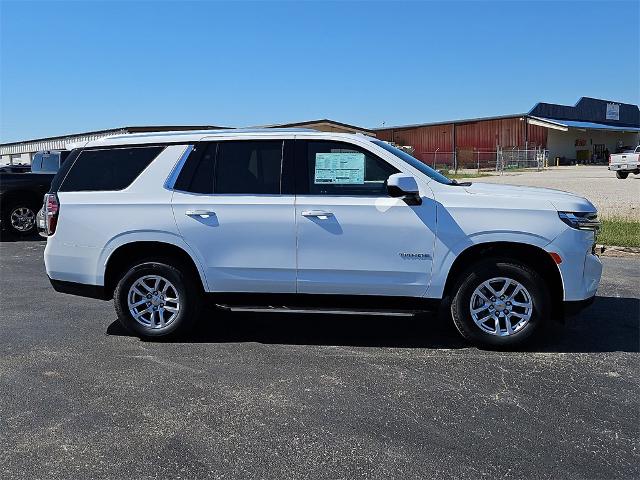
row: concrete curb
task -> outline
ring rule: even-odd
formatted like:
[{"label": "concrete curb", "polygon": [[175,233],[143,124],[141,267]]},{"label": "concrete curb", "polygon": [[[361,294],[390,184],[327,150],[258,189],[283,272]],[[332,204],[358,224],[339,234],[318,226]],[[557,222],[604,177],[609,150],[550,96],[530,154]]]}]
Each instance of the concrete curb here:
[{"label": "concrete curb", "polygon": [[[596,251],[600,256],[609,257],[620,257],[635,256],[640,255],[640,247],[628,247],[614,246],[596,245]],[[602,250],[604,247],[604,252],[600,253]]]}]

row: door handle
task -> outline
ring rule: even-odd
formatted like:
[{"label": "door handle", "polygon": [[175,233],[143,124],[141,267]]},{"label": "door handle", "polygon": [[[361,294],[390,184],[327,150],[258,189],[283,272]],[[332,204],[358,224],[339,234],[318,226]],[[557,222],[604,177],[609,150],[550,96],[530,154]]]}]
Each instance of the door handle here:
[{"label": "door handle", "polygon": [[302,216],[309,217],[317,217],[321,218],[324,217],[325,219],[331,216],[333,216],[333,213],[331,212],[320,210],[308,210],[306,211],[302,211]]},{"label": "door handle", "polygon": [[206,217],[215,216],[215,211],[205,210],[186,210],[185,215],[190,216],[197,216]]}]

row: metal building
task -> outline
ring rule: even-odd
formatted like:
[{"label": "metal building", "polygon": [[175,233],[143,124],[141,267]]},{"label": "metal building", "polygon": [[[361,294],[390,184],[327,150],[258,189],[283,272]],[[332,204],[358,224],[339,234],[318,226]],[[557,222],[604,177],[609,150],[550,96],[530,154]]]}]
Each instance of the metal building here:
[{"label": "metal building", "polygon": [[[79,144],[102,137],[119,134],[147,132],[193,130],[211,130],[228,129],[232,127],[226,127],[207,125],[192,125],[170,126],[134,126],[51,137],[0,144],[0,164],[18,164],[22,163],[29,164],[34,154],[39,151],[48,150],[64,150],[70,144]],[[284,124],[275,124],[258,126],[263,128],[301,127],[330,132],[359,133],[375,136],[375,133],[371,130],[357,126],[326,119],[322,119]]]},{"label": "metal building", "polygon": [[35,139],[8,143],[0,144],[0,164],[7,164],[30,163],[34,153],[45,150],[64,150],[69,144],[82,143],[107,136],[120,134],[162,131],[203,130],[210,130],[225,129],[229,127],[224,127],[208,125],[182,125],[180,126],[131,126],[111,129]]},{"label": "metal building", "polygon": [[538,103],[527,113],[502,116],[382,128],[374,130],[378,138],[412,148],[414,156],[429,164],[451,166],[472,167],[496,160],[496,153],[519,151],[534,152],[538,149],[545,151],[552,163],[557,160],[562,163],[581,162],[605,162],[607,152],[613,152],[619,147],[638,144],[640,136],[640,111],[638,106],[624,103],[583,97],[573,106]]}]

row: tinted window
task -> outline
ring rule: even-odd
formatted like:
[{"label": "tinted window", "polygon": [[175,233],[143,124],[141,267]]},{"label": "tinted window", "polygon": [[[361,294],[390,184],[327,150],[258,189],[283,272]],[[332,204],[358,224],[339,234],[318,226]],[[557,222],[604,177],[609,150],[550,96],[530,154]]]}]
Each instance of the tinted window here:
[{"label": "tinted window", "polygon": [[60,157],[58,153],[54,154],[43,155],[42,160],[41,170],[46,173],[56,173],[58,169],[60,162]]},{"label": "tinted window", "polygon": [[189,192],[207,194],[213,193],[213,180],[214,166],[217,144],[215,143],[200,143],[195,146],[184,164],[174,185],[174,189]]},{"label": "tinted window", "polygon": [[52,181],[49,193],[53,193],[57,192],[70,169],[73,165],[77,157],[81,151],[80,149],[73,149],[67,157],[55,176]]},{"label": "tinted window", "polygon": [[136,147],[84,150],[80,153],[62,182],[59,191],[91,191],[120,190],[128,187],[162,150],[164,147],[152,146],[154,147]]},{"label": "tinted window", "polygon": [[280,194],[280,183],[282,164],[283,141],[228,141],[230,142],[219,142],[215,164],[215,172],[214,193],[219,194]]},{"label": "tinted window", "polygon": [[389,176],[400,171],[394,167],[368,151],[346,143],[326,141],[308,141],[307,146],[306,159],[308,171],[308,193],[312,195],[345,195],[386,196],[386,182]]}]

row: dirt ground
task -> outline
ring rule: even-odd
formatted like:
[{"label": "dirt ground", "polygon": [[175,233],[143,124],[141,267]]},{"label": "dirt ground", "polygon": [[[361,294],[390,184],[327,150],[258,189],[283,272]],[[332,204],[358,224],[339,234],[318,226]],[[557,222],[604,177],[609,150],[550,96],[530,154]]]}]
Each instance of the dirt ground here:
[{"label": "dirt ground", "polygon": [[618,180],[613,172],[608,171],[606,166],[571,166],[550,168],[540,172],[528,172],[506,173],[501,176],[482,177],[470,180],[479,182],[507,184],[551,188],[575,193],[585,197],[595,204],[601,217],[620,217],[640,221],[640,176],[631,175],[625,180]]}]

